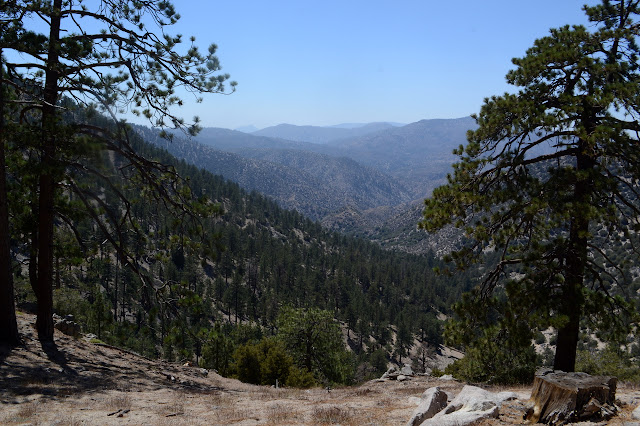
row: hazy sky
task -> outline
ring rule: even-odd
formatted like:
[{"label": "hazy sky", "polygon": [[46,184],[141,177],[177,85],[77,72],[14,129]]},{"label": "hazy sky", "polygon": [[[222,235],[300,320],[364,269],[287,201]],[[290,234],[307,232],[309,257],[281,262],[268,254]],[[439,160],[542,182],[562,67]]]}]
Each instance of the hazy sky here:
[{"label": "hazy sky", "polygon": [[508,90],[503,76],[512,68],[511,58],[522,56],[536,38],[547,35],[549,28],[570,24],[587,24],[582,7],[584,0],[490,0],[432,1],[325,0],[321,1],[241,0],[213,1],[180,0],[173,2],[182,17],[172,32],[196,36],[198,44],[204,48],[216,42],[223,70],[238,82],[237,92],[229,96],[208,95],[202,104],[188,104],[181,113],[186,119],[198,114],[205,126],[233,128],[252,124],[260,128],[281,123],[327,125],[349,122],[393,121],[407,123],[427,118],[455,118],[477,112],[484,98]]}]

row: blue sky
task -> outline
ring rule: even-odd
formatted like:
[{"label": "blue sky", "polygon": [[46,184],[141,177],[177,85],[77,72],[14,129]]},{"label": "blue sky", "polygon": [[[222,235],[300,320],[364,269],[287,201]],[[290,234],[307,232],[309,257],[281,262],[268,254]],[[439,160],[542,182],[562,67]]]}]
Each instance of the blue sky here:
[{"label": "blue sky", "polygon": [[216,42],[223,70],[238,82],[237,92],[229,96],[208,95],[201,104],[188,103],[181,113],[186,119],[199,114],[204,126],[233,128],[252,124],[260,128],[281,123],[327,125],[349,122],[390,121],[408,123],[427,118],[452,118],[465,116],[478,111],[484,98],[510,90],[503,77],[512,66],[510,58],[522,56],[535,39],[548,34],[549,28],[587,22],[582,9],[585,0],[554,0],[416,1],[340,0],[308,1],[254,0],[210,1],[181,0],[173,2],[182,18],[171,32],[197,36],[197,43],[203,47]]}]

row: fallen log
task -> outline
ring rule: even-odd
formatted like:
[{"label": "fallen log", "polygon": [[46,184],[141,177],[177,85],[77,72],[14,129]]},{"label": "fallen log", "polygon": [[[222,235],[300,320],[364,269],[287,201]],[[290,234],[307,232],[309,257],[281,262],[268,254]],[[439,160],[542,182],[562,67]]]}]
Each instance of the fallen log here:
[{"label": "fallen log", "polygon": [[530,403],[533,403],[523,418],[530,423],[543,423],[556,425],[579,421],[606,419],[613,417],[617,411],[615,404],[615,397],[617,381],[616,377],[598,376],[591,376],[585,373],[565,373],[560,371],[537,375],[534,380]]}]

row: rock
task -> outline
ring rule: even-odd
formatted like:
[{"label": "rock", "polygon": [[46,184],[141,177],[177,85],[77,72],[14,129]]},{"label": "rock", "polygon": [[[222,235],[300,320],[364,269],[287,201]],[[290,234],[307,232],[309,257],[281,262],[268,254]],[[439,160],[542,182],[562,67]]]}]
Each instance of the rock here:
[{"label": "rock", "polygon": [[207,377],[209,373],[209,371],[207,369],[203,368],[200,369],[200,373],[203,377]]},{"label": "rock", "polygon": [[400,371],[400,374],[406,376],[414,376],[415,374],[410,365],[405,364]]},{"label": "rock", "polygon": [[410,379],[406,376],[401,374],[397,376],[396,380],[401,382],[404,381],[408,380]]},{"label": "rock", "polygon": [[63,333],[67,335],[75,337],[79,337],[81,333],[81,329],[79,324],[75,323],[73,320],[73,315],[68,315],[63,319],[56,315],[54,315],[54,327]]},{"label": "rock", "polygon": [[447,374],[439,377],[440,380],[451,381],[451,380],[455,380],[453,376],[449,374]]},{"label": "rock", "polygon": [[615,397],[617,382],[616,377],[596,376],[591,376],[585,373],[575,373],[553,372],[535,376],[531,399],[532,405],[524,416],[525,420],[533,423],[538,422],[555,424],[577,421],[609,419],[618,411],[615,405]]},{"label": "rock", "polygon": [[483,419],[492,418],[497,418],[499,414],[499,406],[506,400],[516,399],[517,395],[512,392],[508,392],[492,393],[478,387],[466,385],[456,397],[442,410],[429,419],[423,422],[422,425],[433,425],[444,426],[453,425],[460,426],[475,423]]},{"label": "rock", "polygon": [[447,404],[448,397],[447,394],[438,387],[433,387],[428,389],[423,393],[420,404],[414,411],[410,420],[408,421],[407,426],[416,426],[421,424],[426,420],[433,417],[437,413],[441,411]]},{"label": "rock", "polygon": [[632,417],[637,420],[640,420],[640,404],[632,413]]},{"label": "rock", "polygon": [[512,392],[508,392],[492,393],[481,388],[474,386],[466,385],[456,397],[447,407],[445,411],[447,413],[464,409],[470,411],[484,411],[490,409],[491,407],[501,405],[504,401],[516,399],[517,395]]},{"label": "rock", "polygon": [[422,402],[422,398],[413,396],[412,396],[408,398],[408,401],[409,403],[417,406],[421,404]]},{"label": "rock", "polygon": [[386,379],[395,380],[399,374],[399,373],[394,365],[388,368],[388,369],[381,377],[382,380]]}]

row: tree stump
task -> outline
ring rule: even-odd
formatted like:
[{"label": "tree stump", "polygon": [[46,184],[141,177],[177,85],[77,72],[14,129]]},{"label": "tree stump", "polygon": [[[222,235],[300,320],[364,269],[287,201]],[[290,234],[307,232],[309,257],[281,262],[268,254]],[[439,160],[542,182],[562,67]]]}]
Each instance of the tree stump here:
[{"label": "tree stump", "polygon": [[585,373],[566,373],[557,371],[535,376],[530,403],[534,404],[527,412],[523,418],[530,423],[543,423],[556,425],[579,421],[602,419],[608,419],[616,414],[615,398],[617,378],[602,376],[591,376]]}]

